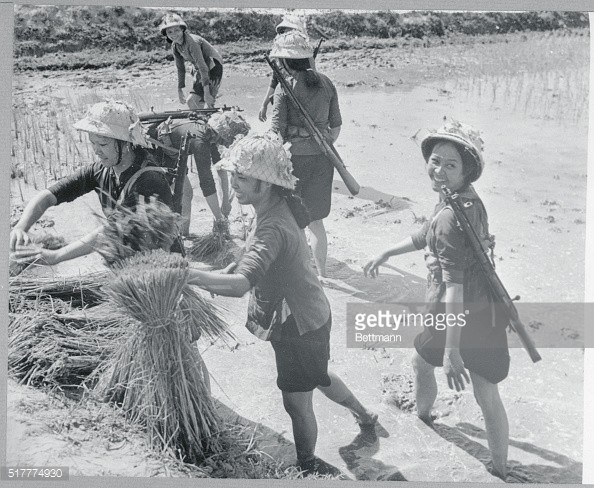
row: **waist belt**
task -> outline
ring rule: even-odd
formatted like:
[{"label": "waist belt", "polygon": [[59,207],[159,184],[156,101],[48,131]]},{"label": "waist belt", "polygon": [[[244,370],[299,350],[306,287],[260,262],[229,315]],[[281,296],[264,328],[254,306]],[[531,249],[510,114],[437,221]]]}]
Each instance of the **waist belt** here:
[{"label": "waist belt", "polygon": [[288,126],[287,131],[288,137],[289,139],[302,138],[309,138],[310,134],[307,129],[303,127],[293,126]]}]

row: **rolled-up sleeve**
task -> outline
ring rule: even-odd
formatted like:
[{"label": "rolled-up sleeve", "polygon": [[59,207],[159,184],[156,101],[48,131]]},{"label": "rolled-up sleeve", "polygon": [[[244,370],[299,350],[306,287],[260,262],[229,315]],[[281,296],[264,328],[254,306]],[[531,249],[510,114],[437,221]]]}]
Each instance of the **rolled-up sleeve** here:
[{"label": "rolled-up sleeve", "polygon": [[436,220],[435,225],[435,251],[442,269],[443,282],[448,283],[454,283],[463,284],[465,264],[472,250],[468,247],[464,233],[459,227],[452,210],[446,207]]},{"label": "rolled-up sleeve", "polygon": [[56,197],[57,205],[63,203],[70,202],[81,196],[94,190],[100,185],[95,176],[95,169],[94,165],[88,165],[79,169],[72,174],[60,180],[47,189]]},{"label": "rolled-up sleeve", "polygon": [[410,236],[416,249],[420,250],[426,247],[427,244],[426,239],[429,228],[430,222],[428,221],[423,224],[421,229]]},{"label": "rolled-up sleeve", "polygon": [[243,254],[234,272],[245,276],[253,287],[257,285],[277,258],[282,248],[282,235],[275,227],[265,227],[261,229],[257,229],[249,245],[247,252]]},{"label": "rolled-up sleeve", "polygon": [[281,88],[275,92],[272,116],[271,127],[272,130],[277,133],[286,141],[286,136],[288,121],[288,117],[287,96]]},{"label": "rolled-up sleeve", "polygon": [[329,113],[328,122],[330,128],[334,128],[338,127],[342,125],[342,119],[338,100],[338,96],[337,91],[334,85],[332,85],[331,97],[329,107]]},{"label": "rolled-up sleeve", "polygon": [[177,71],[178,81],[178,89],[185,87],[185,77],[186,73],[185,66],[185,62],[183,56],[179,52],[174,43],[172,50],[174,58]]}]

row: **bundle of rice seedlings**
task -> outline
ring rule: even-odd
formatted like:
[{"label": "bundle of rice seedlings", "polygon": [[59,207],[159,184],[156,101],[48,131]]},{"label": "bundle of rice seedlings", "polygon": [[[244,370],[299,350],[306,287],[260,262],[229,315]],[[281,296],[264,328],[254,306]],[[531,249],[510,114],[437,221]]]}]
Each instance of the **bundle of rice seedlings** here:
[{"label": "bundle of rice seedlings", "polygon": [[[44,249],[56,250],[65,246],[66,242],[64,237],[47,234],[32,238],[32,244]],[[9,273],[11,277],[19,275],[30,266],[35,264],[37,258],[31,258],[19,261],[11,260],[9,267]]]},{"label": "bundle of rice seedlings", "polygon": [[92,307],[98,304],[103,300],[103,296],[100,292],[101,286],[107,281],[108,272],[96,272],[80,276],[55,278],[51,277],[32,277],[20,276],[12,278],[9,283],[9,312],[17,312],[27,310],[36,310],[44,303],[52,303],[58,300],[68,303],[73,307],[81,308],[86,307]]},{"label": "bundle of rice seedlings", "polygon": [[71,386],[80,384],[95,370],[102,361],[111,355],[126,334],[131,322],[129,318],[120,315],[114,310],[104,305],[87,310],[72,311],[65,313],[30,312],[23,314],[11,314],[11,320],[8,329],[8,365],[10,373],[22,383],[35,386],[44,385]]},{"label": "bundle of rice seedlings", "polygon": [[129,337],[106,363],[95,391],[106,400],[118,403],[130,418],[146,426],[150,444],[156,448],[173,450],[185,462],[198,463],[209,453],[220,452],[221,446],[218,436],[221,425],[205,382],[199,354],[189,340],[199,332],[212,338],[231,337],[226,325],[219,317],[216,309],[188,286],[188,262],[180,256],[160,251],[135,255],[113,267],[114,277],[103,289],[111,304],[137,321]]},{"label": "bundle of rice seedlings", "polygon": [[230,237],[229,228],[229,223],[227,219],[214,220],[212,233],[196,237],[189,253],[192,258],[198,260],[212,259],[217,259],[217,255],[222,255],[223,257],[228,254]]},{"label": "bundle of rice seedlings", "polygon": [[103,228],[97,243],[97,252],[103,256],[109,266],[117,262],[127,258],[138,252],[160,249],[168,250],[179,233],[179,225],[181,221],[181,216],[173,211],[166,205],[152,197],[149,202],[140,201],[134,210],[119,206],[106,218],[98,215],[103,222]]}]

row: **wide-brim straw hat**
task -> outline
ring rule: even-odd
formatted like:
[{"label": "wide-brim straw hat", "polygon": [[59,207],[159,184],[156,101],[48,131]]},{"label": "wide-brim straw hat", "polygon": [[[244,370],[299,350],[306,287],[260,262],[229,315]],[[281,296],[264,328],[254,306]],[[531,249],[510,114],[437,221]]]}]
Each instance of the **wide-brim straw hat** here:
[{"label": "wide-brim straw hat", "polygon": [[117,101],[98,102],[89,108],[84,118],[75,123],[73,127],[78,130],[102,136],[129,142],[133,144],[147,148],[152,147],[146,138],[142,125],[134,109],[130,106],[123,102]]},{"label": "wide-brim straw hat", "polygon": [[306,34],[305,19],[299,16],[295,15],[289,15],[284,16],[282,20],[276,27],[276,32],[279,33],[279,30],[283,29],[292,30],[296,30]]},{"label": "wide-brim straw hat", "polygon": [[163,19],[159,27],[160,32],[164,35],[166,35],[166,29],[172,27],[178,26],[183,28],[184,32],[187,28],[187,25],[183,19],[179,15],[175,14],[166,14]]},{"label": "wide-brim straw hat", "polygon": [[268,132],[264,134],[252,134],[239,139],[228,149],[223,154],[223,158],[214,167],[218,170],[222,169],[247,176],[292,190],[294,189],[297,179],[292,173],[293,168],[289,152],[283,145],[282,141],[278,135],[272,132]]},{"label": "wide-brim straw hat", "polygon": [[477,180],[481,175],[484,168],[484,160],[483,156],[484,144],[479,131],[467,124],[461,123],[456,120],[450,119],[440,128],[436,130],[431,130],[423,139],[421,143],[421,148],[423,156],[426,162],[430,157],[434,146],[439,142],[447,141],[455,144],[461,151],[461,156],[465,153],[473,158],[476,168],[470,182]]},{"label": "wide-brim straw hat", "polygon": [[247,135],[251,127],[247,121],[238,113],[234,110],[229,111],[218,112],[210,116],[208,120],[208,124],[220,137],[224,146],[229,147],[238,135]]},{"label": "wide-brim straw hat", "polygon": [[310,44],[307,35],[297,30],[292,30],[276,36],[273,45],[270,55],[270,57],[293,59],[303,59],[313,57],[313,49]]}]

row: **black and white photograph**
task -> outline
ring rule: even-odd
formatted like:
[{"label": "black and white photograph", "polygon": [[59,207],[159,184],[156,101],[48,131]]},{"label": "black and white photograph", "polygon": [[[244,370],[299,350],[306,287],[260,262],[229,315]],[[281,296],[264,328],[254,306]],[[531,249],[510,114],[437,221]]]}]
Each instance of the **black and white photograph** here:
[{"label": "black and white photograph", "polygon": [[8,270],[6,456],[1,479],[18,482],[126,478],[196,479],[199,487],[216,480],[272,479],[271,486],[305,479],[322,487],[341,480],[437,482],[582,484],[585,478],[586,355],[588,314],[586,225],[591,41],[589,12],[574,10],[396,10],[392,9],[209,7],[202,6],[29,4],[14,4],[11,109],[3,118],[10,135]]}]

